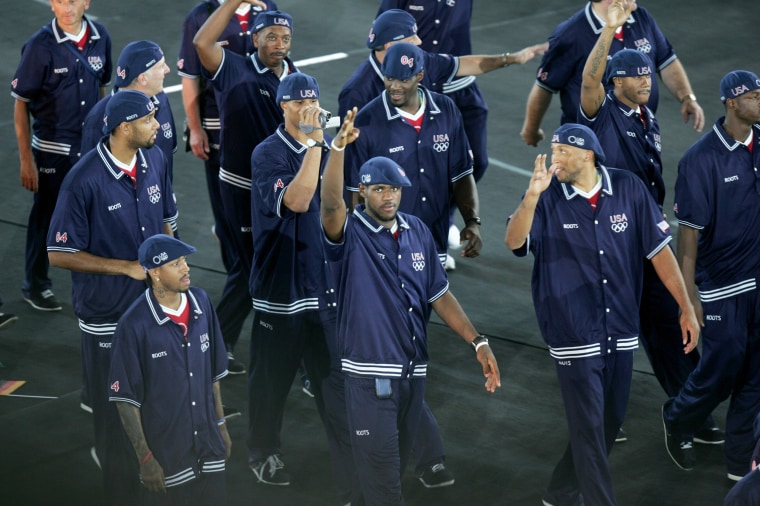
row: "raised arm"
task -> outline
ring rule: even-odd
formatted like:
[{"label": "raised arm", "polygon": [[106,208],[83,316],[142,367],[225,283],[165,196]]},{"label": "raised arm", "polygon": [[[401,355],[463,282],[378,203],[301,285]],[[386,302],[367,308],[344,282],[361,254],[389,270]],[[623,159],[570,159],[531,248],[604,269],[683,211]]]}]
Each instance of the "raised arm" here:
[{"label": "raised arm", "polygon": [[629,2],[617,0],[610,5],[607,14],[607,22],[599,36],[586,61],[582,74],[580,105],[586,117],[591,118],[595,117],[603,104],[605,95],[604,78],[609,52],[616,30],[626,22],[630,15],[632,6]]},{"label": "raised arm", "polygon": [[199,56],[201,63],[206,70],[213,75],[219,68],[223,59],[224,51],[221,46],[217,44],[217,40],[229,23],[235,12],[239,7],[244,2],[259,6],[265,9],[267,8],[265,3],[258,0],[227,0],[217,8],[201,27],[196,34],[193,40],[193,43]]},{"label": "raised arm", "polygon": [[[292,211],[298,213],[307,212],[314,197],[319,182],[321,161],[323,150],[320,145],[307,150],[298,171],[285,190],[283,197],[283,204]],[[313,126],[313,131],[307,136],[318,143],[322,143],[324,139],[324,133],[320,127],[319,116],[321,109],[316,103],[301,108],[299,112],[299,124]]]},{"label": "raised arm", "polygon": [[456,75],[460,77],[462,76],[479,75],[487,73],[500,68],[515,64],[523,64],[531,60],[538,55],[542,55],[548,48],[548,43],[543,43],[524,48],[516,53],[511,53],[507,52],[497,55],[468,55],[459,57],[459,68]]},{"label": "raised arm", "polygon": [[541,193],[547,189],[554,173],[554,167],[550,167],[547,171],[545,164],[547,155],[543,154],[536,157],[534,164],[534,172],[530,181],[529,186],[522,200],[515,211],[511,216],[508,223],[505,236],[505,243],[510,250],[516,250],[522,247],[525,243],[530,232],[535,214],[535,210]]},{"label": "raised arm", "polygon": [[360,131],[353,126],[354,119],[358,111],[356,107],[346,112],[340,131],[332,142],[330,154],[322,178],[320,198],[321,202],[321,207],[320,211],[323,228],[328,239],[334,242],[342,240],[343,229],[347,215],[346,204],[343,197],[344,187],[344,165],[345,147],[356,140]]}]

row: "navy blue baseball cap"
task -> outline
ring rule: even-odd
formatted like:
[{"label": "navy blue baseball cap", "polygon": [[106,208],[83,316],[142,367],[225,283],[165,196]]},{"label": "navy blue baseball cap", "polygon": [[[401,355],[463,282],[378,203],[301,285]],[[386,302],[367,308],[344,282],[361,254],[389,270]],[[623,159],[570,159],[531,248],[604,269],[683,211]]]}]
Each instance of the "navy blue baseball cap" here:
[{"label": "navy blue baseball cap", "polygon": [[104,125],[102,129],[103,134],[108,135],[119,125],[123,122],[130,122],[146,116],[155,110],[155,105],[149,97],[140,91],[134,90],[121,90],[114,94],[109,100],[106,106],[104,119]]},{"label": "navy blue baseball cap", "polygon": [[276,99],[278,104],[283,101],[311,99],[314,98],[319,98],[319,88],[315,78],[307,74],[298,72],[290,74],[283,79],[278,86]]},{"label": "navy blue baseball cap", "polygon": [[264,11],[257,15],[254,21],[254,27],[253,32],[257,33],[264,28],[270,26],[283,26],[293,31],[293,21],[292,16],[287,13],[277,10],[271,11]]},{"label": "navy blue baseball cap", "polygon": [[594,132],[589,128],[583,125],[572,123],[566,123],[559,127],[554,133],[550,142],[573,146],[581,149],[593,151],[597,162],[602,163],[605,161],[605,154]]},{"label": "navy blue baseball cap", "polygon": [[608,63],[606,71],[607,77],[606,81],[609,82],[615,77],[634,77],[652,74],[651,60],[645,54],[637,50],[631,49],[624,49],[614,54]]},{"label": "navy blue baseball cap", "polygon": [[728,73],[721,79],[720,88],[721,100],[724,104],[727,99],[732,99],[754,90],[760,89],[760,78],[755,74],[749,71],[741,70],[737,70]]},{"label": "navy blue baseball cap", "polygon": [[387,51],[382,64],[381,71],[385,77],[399,79],[409,79],[424,70],[423,61],[424,57],[423,52],[417,45],[406,42],[393,44]]},{"label": "navy blue baseball cap", "polygon": [[146,239],[140,246],[138,250],[138,262],[146,271],[150,269],[159,267],[175,259],[194,253],[197,249],[171,236],[163,234],[157,234]]},{"label": "navy blue baseball cap", "polygon": [[383,47],[386,43],[403,39],[417,34],[417,26],[415,18],[406,11],[398,9],[389,9],[378,16],[374,21],[369,33],[366,44],[369,49],[377,49]]},{"label": "navy blue baseball cap", "polygon": [[404,171],[396,162],[386,157],[378,156],[370,159],[363,163],[359,170],[360,182],[366,186],[380,184],[395,186],[410,187],[411,183]]},{"label": "navy blue baseball cap", "polygon": [[158,45],[154,42],[145,40],[128,43],[122,51],[117,62],[116,77],[114,84],[115,87],[124,87],[128,85],[140,74],[146,71],[158,63],[165,56]]}]

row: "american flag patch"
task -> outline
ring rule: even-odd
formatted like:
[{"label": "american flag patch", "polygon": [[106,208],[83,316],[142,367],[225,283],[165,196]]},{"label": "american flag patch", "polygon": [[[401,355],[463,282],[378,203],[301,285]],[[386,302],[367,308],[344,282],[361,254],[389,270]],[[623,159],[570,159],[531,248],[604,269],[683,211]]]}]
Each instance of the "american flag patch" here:
[{"label": "american flag patch", "polygon": [[665,220],[663,220],[656,225],[665,233],[669,233],[670,229],[670,227],[667,221]]}]

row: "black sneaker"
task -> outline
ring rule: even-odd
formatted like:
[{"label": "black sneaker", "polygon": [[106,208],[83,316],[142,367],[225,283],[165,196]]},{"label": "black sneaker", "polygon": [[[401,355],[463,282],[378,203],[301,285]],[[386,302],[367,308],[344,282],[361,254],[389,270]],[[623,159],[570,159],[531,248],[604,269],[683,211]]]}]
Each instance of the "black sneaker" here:
[{"label": "black sneaker", "polygon": [[302,392],[313,399],[315,396],[312,390],[312,386],[311,381],[308,375],[303,367],[299,367],[300,378],[302,385]]},{"label": "black sneaker", "polygon": [[31,294],[28,296],[24,296],[24,300],[28,302],[33,308],[42,311],[58,311],[62,310],[62,306],[50,289],[46,289],[38,294]]},{"label": "black sneaker", "polygon": [[445,465],[441,462],[425,468],[425,470],[417,476],[421,483],[427,488],[435,488],[453,485],[455,481],[453,474],[445,468]]},{"label": "black sneaker", "polygon": [[615,441],[617,443],[625,442],[628,440],[626,432],[624,431],[622,427],[621,427],[618,432],[616,436]]},{"label": "black sneaker", "polygon": [[8,313],[0,313],[0,329],[5,329],[10,327],[19,319],[16,315]]},{"label": "black sneaker", "polygon": [[241,362],[235,359],[232,352],[227,352],[228,360],[228,374],[234,375],[245,374],[246,370],[245,365]]},{"label": "black sneaker", "polygon": [[666,425],[664,417],[664,405],[662,411],[662,420],[665,437],[665,444],[667,452],[675,464],[681,469],[688,471],[693,470],[696,460],[695,454],[693,446],[692,440],[680,441],[669,432]]},{"label": "black sneaker", "polygon": [[224,419],[227,420],[240,416],[241,416],[241,411],[233,407],[225,405],[223,405],[223,409]]},{"label": "black sneaker", "polygon": [[290,484],[290,476],[284,469],[285,465],[280,459],[278,455],[271,455],[265,459],[249,464],[249,467],[255,475],[260,483],[282,486],[286,486]]},{"label": "black sneaker", "polygon": [[695,433],[693,439],[695,443],[715,445],[724,443],[725,435],[723,431],[717,427],[712,427],[708,428],[702,429]]}]

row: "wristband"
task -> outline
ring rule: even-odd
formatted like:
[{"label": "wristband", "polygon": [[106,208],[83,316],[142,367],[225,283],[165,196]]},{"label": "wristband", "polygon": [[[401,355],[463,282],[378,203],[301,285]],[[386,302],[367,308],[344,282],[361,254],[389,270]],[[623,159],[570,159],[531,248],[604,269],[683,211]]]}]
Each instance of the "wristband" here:
[{"label": "wristband", "polygon": [[506,67],[510,65],[507,60],[507,59],[510,55],[510,53],[509,52],[505,52],[501,54],[502,59],[503,67]]},{"label": "wristband", "polygon": [[220,426],[221,426],[227,423],[227,422],[226,418],[222,418],[217,420],[217,425]]},{"label": "wristband", "polygon": [[465,220],[465,224],[470,224],[471,222],[476,224],[480,226],[482,223],[480,217],[474,216],[475,217],[471,217]]},{"label": "wristband", "polygon": [[479,335],[470,343],[476,353],[477,353],[478,349],[483,346],[488,345],[488,339],[483,335]]},{"label": "wristband", "polygon": [[153,454],[151,453],[153,452],[149,450],[145,457],[144,457],[140,463],[140,465],[144,465],[150,459]]},{"label": "wristband", "polygon": [[331,142],[330,147],[333,150],[340,152],[345,150],[346,146],[344,146],[341,148],[337,147],[334,142],[334,138]]}]

